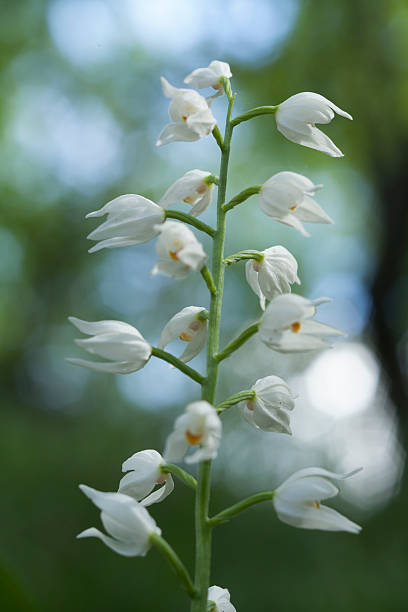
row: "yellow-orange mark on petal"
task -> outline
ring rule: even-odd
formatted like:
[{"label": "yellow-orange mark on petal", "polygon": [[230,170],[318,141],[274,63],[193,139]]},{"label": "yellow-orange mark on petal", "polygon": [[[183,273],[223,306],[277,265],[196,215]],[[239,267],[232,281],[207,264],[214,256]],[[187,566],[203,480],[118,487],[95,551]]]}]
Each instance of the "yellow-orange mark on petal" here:
[{"label": "yellow-orange mark on petal", "polygon": [[195,200],[196,199],[192,196],[188,196],[186,197],[185,197],[183,201],[186,203],[190,204],[194,204]]},{"label": "yellow-orange mark on petal", "polygon": [[203,194],[207,191],[208,187],[205,183],[202,183],[197,187],[196,192],[199,194]]},{"label": "yellow-orange mark on petal", "polygon": [[158,478],[156,482],[158,484],[163,484],[166,480],[168,476],[167,474],[161,474]]},{"label": "yellow-orange mark on petal", "polygon": [[291,206],[289,209],[292,211],[295,211],[297,209],[297,205],[293,205],[295,206]]},{"label": "yellow-orange mark on petal", "polygon": [[188,332],[184,331],[179,335],[179,339],[186,342],[190,342],[192,340],[193,336],[193,334],[189,334]]},{"label": "yellow-orange mark on petal", "polygon": [[301,326],[300,322],[293,322],[290,327],[294,333],[298,333],[301,327]]},{"label": "yellow-orange mark on petal", "polygon": [[315,500],[313,501],[311,501],[305,502],[307,506],[313,507],[317,509],[318,510],[320,509],[320,505],[319,501]]},{"label": "yellow-orange mark on petal", "polygon": [[247,401],[246,405],[248,409],[248,410],[253,411],[254,411],[254,405],[252,401],[250,400],[248,401]]},{"label": "yellow-orange mark on petal", "polygon": [[185,436],[188,443],[193,446],[194,445],[198,444],[202,439],[203,438],[203,434],[194,434],[190,432],[191,431],[187,429],[185,433]]},{"label": "yellow-orange mark on petal", "polygon": [[188,117],[186,116],[188,115],[183,115],[182,118],[183,121],[186,122]]},{"label": "yellow-orange mark on petal", "polygon": [[175,261],[179,261],[178,254],[179,250],[175,251],[169,251],[169,255],[171,259]]}]

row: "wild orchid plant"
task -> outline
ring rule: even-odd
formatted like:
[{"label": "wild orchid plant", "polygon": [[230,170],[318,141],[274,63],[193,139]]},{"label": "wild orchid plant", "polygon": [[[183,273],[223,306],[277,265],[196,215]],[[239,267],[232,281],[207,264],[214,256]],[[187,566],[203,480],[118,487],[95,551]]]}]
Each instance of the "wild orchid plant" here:
[{"label": "wild orchid plant", "polygon": [[[176,420],[162,456],[155,450],[138,451],[123,463],[123,477],[116,492],[101,492],[84,485],[80,488],[101,511],[101,519],[108,535],[92,527],[80,533],[78,537],[97,537],[117,553],[127,556],[144,556],[151,546],[156,546],[170,562],[190,598],[192,612],[218,611],[231,612],[235,611],[227,589],[210,585],[211,541],[213,528],[229,520],[251,506],[264,501],[272,502],[279,519],[295,527],[359,533],[360,527],[334,510],[321,504],[322,500],[335,496],[339,491],[332,481],[348,478],[357,472],[338,474],[316,467],[301,469],[274,490],[259,493],[245,499],[213,516],[209,516],[212,460],[216,458],[222,435],[221,413],[234,406],[241,409],[243,417],[256,428],[269,432],[291,434],[290,417],[295,397],[287,383],[274,374],[256,381],[250,389],[240,391],[215,406],[219,365],[256,333],[269,348],[282,353],[313,351],[330,346],[327,337],[344,335],[340,331],[313,319],[317,306],[328,299],[311,300],[291,293],[291,285],[299,282],[296,259],[284,246],[272,246],[264,251],[246,250],[224,257],[227,213],[254,194],[259,194],[261,210],[268,216],[307,235],[303,223],[333,223],[313,198],[318,187],[308,178],[290,171],[279,172],[260,185],[248,188],[226,202],[228,165],[233,131],[240,123],[261,115],[274,114],[277,128],[289,141],[338,157],[343,155],[332,141],[316,127],[316,123],[329,123],[336,113],[351,120],[351,116],[320,95],[308,92],[298,93],[277,106],[260,106],[233,118],[234,95],[230,83],[231,72],[228,63],[214,61],[206,68],[195,69],[184,81],[197,89],[211,87],[217,92],[207,99],[193,89],[178,89],[162,78],[163,93],[170,99],[170,122],[159,135],[158,146],[177,141],[195,141],[212,133],[222,153],[219,178],[207,171],[191,170],[171,185],[158,203],[135,194],[121,195],[87,217],[107,217],[88,237],[97,243],[89,251],[137,245],[157,237],[156,249],[159,258],[151,273],[183,279],[192,271],[201,273],[209,291],[210,307],[187,306],[172,317],[163,330],[157,347],[153,347],[132,325],[119,321],[88,322],[73,317],[69,320],[87,337],[76,342],[90,353],[102,357],[104,361],[69,359],[72,363],[103,372],[126,374],[141,369],[152,356],[169,362],[201,386],[201,399],[190,404]],[[146,508],[165,499],[174,489],[173,475],[195,491],[196,564],[194,581],[176,553],[161,535],[161,531]],[[219,343],[225,267],[246,260],[246,279],[259,299],[263,315],[220,351]],[[225,94],[229,101],[223,137],[211,111],[212,100]],[[211,205],[215,185],[218,189],[216,229],[196,218]],[[209,235],[213,241],[211,272],[206,264],[207,254],[187,224]],[[204,375],[187,365],[207,345],[207,370]],[[179,358],[166,351],[164,347],[177,337],[186,342],[188,347]],[[188,464],[198,463],[198,480],[175,463],[184,461]],[[190,215],[167,207],[182,201],[191,206]]]}]

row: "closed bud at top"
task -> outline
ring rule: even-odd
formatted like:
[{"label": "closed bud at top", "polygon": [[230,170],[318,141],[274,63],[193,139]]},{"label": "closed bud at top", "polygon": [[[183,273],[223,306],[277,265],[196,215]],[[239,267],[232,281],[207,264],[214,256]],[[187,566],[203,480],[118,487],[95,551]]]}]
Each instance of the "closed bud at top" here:
[{"label": "closed bud at top", "polygon": [[306,177],[296,173],[288,171],[284,171],[276,174],[266,181],[262,187],[260,193],[260,207],[263,212],[275,220],[287,225],[292,226],[306,236],[311,236],[305,229],[302,222],[331,224],[333,221],[315,201],[312,197],[315,193],[323,185],[314,185],[312,181]]},{"label": "closed bud at top", "polygon": [[150,358],[152,349],[151,345],[147,342],[136,328],[124,322],[112,320],[93,322],[84,321],[74,317],[69,317],[69,321],[83,333],[92,337],[85,339],[77,339],[76,343],[90,353],[109,360],[102,362],[91,361],[69,357],[68,361],[73,364],[89,368],[93,370],[104,372],[125,374],[136,371],[142,368]]},{"label": "closed bud at top", "polygon": [[285,411],[291,411],[294,407],[294,395],[285,381],[276,376],[269,376],[264,378],[257,380],[251,388],[255,392],[255,396],[252,400],[241,402],[240,405],[244,418],[256,428],[269,432],[282,433],[291,434],[290,421],[289,414]]},{"label": "closed bud at top", "polygon": [[175,141],[195,141],[211,133],[216,124],[216,121],[205,98],[195,91],[188,89],[179,89],[174,87],[163,77],[161,77],[162,88],[165,96],[171,99],[169,110],[169,114],[173,123],[167,125],[162,131],[156,144],[158,147]]},{"label": "closed bud at top", "polygon": [[232,604],[230,601],[230,594],[228,590],[217,586],[211,586],[208,590],[208,603],[212,602],[213,606],[209,608],[211,612],[236,612],[236,608]]},{"label": "closed bud at top", "polygon": [[165,221],[165,213],[162,207],[139,195],[129,194],[120,196],[109,202],[99,210],[88,214],[85,218],[92,218],[107,215],[107,219],[97,228],[88,235],[88,239],[99,242],[88,251],[92,253],[104,248],[112,248],[130,246],[146,242],[157,236],[159,232],[157,226]]},{"label": "closed bud at top", "polygon": [[316,123],[327,124],[334,118],[335,113],[352,120],[351,115],[341,109],[324,97],[319,94],[308,92],[302,92],[292,96],[279,105],[275,115],[278,130],[289,140],[298,144],[321,151],[333,157],[342,157],[343,153],[339,150],[329,137],[316,127]]},{"label": "closed bud at top", "polygon": [[184,224],[172,221],[167,221],[158,228],[160,235],[156,244],[156,250],[160,258],[152,270],[152,274],[162,274],[178,278],[185,278],[191,269],[198,272],[204,266],[207,256],[201,244],[196,238],[193,232],[188,228]]},{"label": "closed bud at top", "polygon": [[270,300],[280,294],[290,292],[292,283],[301,284],[297,274],[298,266],[296,260],[290,252],[285,248],[281,246],[277,246],[269,248],[262,252],[263,258],[260,260],[248,260],[246,264],[246,277],[250,286],[255,293],[259,297],[261,308],[265,311],[265,303],[266,299]]},{"label": "closed bud at top", "polygon": [[333,346],[326,340],[326,336],[344,336],[345,334],[337,329],[322,323],[309,319],[315,314],[317,305],[331,300],[324,298],[317,300],[310,300],[295,294],[283,294],[273,299],[268,306],[260,322],[259,333],[261,340],[270,348],[282,353],[299,352],[327,348]]},{"label": "closed bud at top", "polygon": [[79,485],[82,491],[101,511],[101,519],[106,531],[111,535],[106,535],[96,528],[92,527],[80,533],[76,538],[95,537],[100,539],[110,548],[117,553],[127,557],[136,556],[145,556],[150,547],[150,537],[153,533],[160,535],[161,531],[146,509],[134,499],[121,493],[101,492],[85,485]]},{"label": "closed bud at top", "polygon": [[320,501],[336,496],[338,492],[338,488],[332,484],[331,480],[342,480],[350,477],[359,472],[361,468],[347,474],[336,474],[321,468],[312,467],[300,470],[294,474],[276,489],[273,501],[275,509],[280,520],[292,526],[305,529],[313,529],[329,531],[344,531],[357,534],[361,531],[361,527],[331,508],[321,505]]},{"label": "closed bud at top", "polygon": [[197,216],[204,212],[210,205],[212,200],[214,188],[214,184],[206,181],[211,174],[210,172],[202,171],[196,169],[189,171],[171,185],[167,190],[159,202],[161,206],[166,207],[170,206],[182,201],[192,206],[190,215]]},{"label": "closed bud at top", "polygon": [[[156,450],[145,450],[134,454],[123,463],[122,468],[122,472],[129,472],[120,480],[118,492],[129,496],[140,502],[142,506],[146,507],[154,503],[163,501],[174,489],[174,483],[171,474],[163,473],[160,468],[166,464],[162,456]],[[153,492],[156,485],[161,486]]]},{"label": "closed bud at top", "polygon": [[216,457],[221,438],[222,425],[219,417],[214,407],[206,401],[199,401],[191,403],[187,406],[184,414],[177,418],[175,424],[173,433],[168,437],[164,454],[166,462],[177,462],[182,460],[191,446],[199,445],[199,449],[185,459],[186,463],[194,463],[211,459]]},{"label": "closed bud at top", "polygon": [[207,337],[207,330],[208,324],[207,320],[208,312],[202,307],[190,306],[183,309],[178,313],[172,317],[162,330],[158,346],[160,349],[164,349],[170,342],[177,338],[189,343],[180,358],[181,361],[188,362],[201,352],[205,345]]},{"label": "closed bud at top", "polygon": [[185,83],[190,85],[195,88],[200,89],[210,87],[223,92],[223,87],[220,80],[222,77],[231,78],[232,74],[228,63],[216,60],[213,60],[207,68],[200,68],[196,69],[186,76],[184,80]]}]

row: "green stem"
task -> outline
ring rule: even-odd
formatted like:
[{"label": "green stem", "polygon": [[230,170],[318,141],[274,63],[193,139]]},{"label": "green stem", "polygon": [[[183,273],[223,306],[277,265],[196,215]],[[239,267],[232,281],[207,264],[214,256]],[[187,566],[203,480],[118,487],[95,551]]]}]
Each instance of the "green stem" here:
[{"label": "green stem", "polygon": [[259,326],[259,322],[256,322],[243,331],[240,335],[228,344],[221,352],[216,355],[216,358],[218,362],[222,361],[239,348],[252,336],[258,331]]},{"label": "green stem", "polygon": [[211,294],[214,295],[216,294],[216,289],[212,275],[210,271],[207,266],[204,266],[201,270],[201,274],[206,283],[207,286]]},{"label": "green stem", "polygon": [[251,196],[259,193],[262,189],[262,185],[254,185],[256,186],[249,187],[242,191],[233,198],[226,204],[223,206],[223,210],[226,212],[245,201]]},{"label": "green stem", "polygon": [[224,144],[222,136],[220,131],[218,127],[218,125],[216,125],[212,131],[212,133],[221,151],[225,150],[224,149]]},{"label": "green stem", "polygon": [[189,214],[173,210],[165,209],[165,219],[169,218],[176,219],[193,226],[197,229],[206,233],[212,237],[216,236],[215,235],[215,230],[210,226],[198,219]]},{"label": "green stem", "polygon": [[243,122],[251,119],[258,116],[269,114],[275,114],[279,107],[278,105],[276,106],[262,106],[254,108],[236,117],[232,121],[233,128],[242,122]]},{"label": "green stem", "polygon": [[189,473],[178,466],[173,464],[165,464],[160,467],[160,471],[165,474],[169,473],[173,475],[183,482],[187,486],[195,490],[197,486],[197,480]]},{"label": "green stem", "polygon": [[264,255],[262,252],[255,250],[244,250],[229,256],[223,260],[225,265],[230,265],[239,261],[244,260],[252,259],[256,260],[260,262],[264,260]]},{"label": "green stem", "polygon": [[274,498],[275,491],[268,491],[264,492],[258,493],[243,500],[220,512],[210,519],[209,523],[212,527],[220,524],[226,522],[252,506],[265,501],[270,501]]},{"label": "green stem", "polygon": [[152,355],[165,361],[169,363],[197,382],[202,385],[206,379],[198,372],[192,368],[170,353],[156,347],[152,347]]},{"label": "green stem", "polygon": [[[207,356],[207,377],[202,387],[202,398],[210,403],[214,404],[218,372],[218,365],[217,354],[219,347],[219,338],[224,280],[224,248],[226,228],[226,214],[223,208],[225,202],[230,146],[233,127],[231,121],[232,110],[235,97],[232,93],[228,81],[225,85],[226,93],[229,101],[226,122],[222,151],[219,179],[217,206],[217,229],[214,239],[212,272],[216,293],[211,293],[211,298],[208,331]],[[208,523],[211,477],[211,461],[203,461],[199,466],[195,513],[196,547],[195,586],[198,593],[198,599],[192,602],[191,612],[207,612],[207,598],[210,581],[211,549],[211,528]]]},{"label": "green stem", "polygon": [[152,533],[150,536],[150,541],[152,545],[156,546],[167,560],[175,572],[180,581],[190,597],[194,599],[197,598],[197,592],[192,583],[191,579],[185,566],[171,546],[168,544],[166,540],[156,533]]},{"label": "green stem", "polygon": [[256,391],[254,389],[241,391],[231,396],[216,406],[217,412],[219,414],[241,402],[242,401],[248,401],[253,400],[256,396]]}]

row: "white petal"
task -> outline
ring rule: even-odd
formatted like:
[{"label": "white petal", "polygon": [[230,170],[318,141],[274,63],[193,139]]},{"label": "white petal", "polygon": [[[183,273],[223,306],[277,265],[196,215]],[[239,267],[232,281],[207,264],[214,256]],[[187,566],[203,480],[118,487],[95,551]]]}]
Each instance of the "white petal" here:
[{"label": "white petal", "polygon": [[190,268],[179,261],[167,261],[161,260],[156,263],[151,272],[152,275],[162,274],[173,278],[180,279],[186,278],[190,272]]},{"label": "white petal", "polygon": [[168,144],[172,142],[181,141],[190,142],[194,141],[199,140],[200,136],[193,128],[189,126],[185,123],[173,123],[166,125],[160,134],[155,146],[162,146]]},{"label": "white petal", "polygon": [[108,373],[119,374],[127,374],[135,371],[133,364],[129,364],[128,362],[96,362],[88,360],[77,358],[68,358],[65,360],[72,364],[87,368],[95,371]]},{"label": "white petal", "polygon": [[191,360],[201,352],[204,347],[206,343],[207,337],[207,322],[203,322],[200,328],[196,333],[193,339],[188,343],[186,348],[180,357],[180,360],[186,363]]},{"label": "white petal", "polygon": [[186,173],[171,185],[160,200],[160,205],[166,207],[177,203],[184,200],[187,197],[192,195],[203,182],[204,179],[212,173],[195,169]]},{"label": "white petal", "polygon": [[104,544],[117,553],[127,557],[138,556],[144,556],[147,551],[139,543],[133,542],[127,542],[116,540],[108,536],[97,529],[94,527],[87,529],[77,535],[77,538],[95,537],[101,540]]},{"label": "white petal", "polygon": [[214,73],[220,77],[223,76],[227,78],[231,78],[232,77],[232,73],[229,64],[226,62],[221,61],[217,60],[213,60],[209,65],[209,67]]},{"label": "white petal", "polygon": [[300,220],[304,222],[318,223],[333,224],[333,220],[327,214],[311,197],[305,196],[300,206],[296,210],[294,214]]},{"label": "white petal", "polygon": [[198,68],[185,77],[184,82],[190,85],[195,88],[200,89],[204,88],[209,87],[215,84],[219,81],[219,77],[209,68]]},{"label": "white petal", "polygon": [[275,498],[274,502],[277,513],[280,520],[292,526],[305,529],[313,529],[329,531],[344,531],[357,534],[362,528],[336,511],[323,505],[318,509],[312,506],[290,504],[279,500]]},{"label": "white petal", "polygon": [[184,457],[189,447],[188,443],[185,437],[185,431],[176,430],[169,435],[167,439],[164,453],[164,457],[167,463],[171,463],[180,462]]},{"label": "white petal", "polygon": [[144,499],[140,502],[142,506],[147,507],[155,503],[158,503],[164,500],[174,489],[174,482],[170,474],[168,474],[165,481],[164,485],[154,491]]},{"label": "white petal", "polygon": [[207,136],[211,133],[217,123],[210,109],[208,108],[199,111],[199,112],[190,115],[187,119],[187,126],[193,130],[200,138]]},{"label": "white petal", "polygon": [[78,318],[70,316],[68,319],[78,330],[87,335],[92,335],[110,333],[126,333],[131,334],[143,341],[143,337],[138,330],[129,324],[121,321],[113,320],[107,320],[92,322],[85,321]]},{"label": "white petal", "polygon": [[135,239],[131,239],[124,237],[115,237],[113,238],[107,239],[99,242],[88,250],[89,253],[93,253],[101,250],[105,248],[118,248],[137,245],[144,241],[142,241]]},{"label": "white petal", "polygon": [[258,277],[258,273],[254,268],[254,263],[252,259],[246,262],[245,269],[246,279],[251,288],[254,292],[259,298],[261,309],[265,311],[265,301],[266,303],[265,297],[260,287]]},{"label": "white petal", "polygon": [[196,240],[188,244],[178,253],[179,260],[183,263],[191,268],[195,271],[199,271],[204,266],[207,256],[201,244]]},{"label": "white petal", "polygon": [[191,323],[197,319],[197,314],[205,310],[204,307],[189,306],[184,308],[170,319],[163,329],[160,338],[158,345],[159,348],[163,349],[173,340],[179,337],[182,333],[186,331]]},{"label": "white petal", "polygon": [[214,185],[210,185],[203,195],[190,210],[190,214],[195,217],[203,213],[211,205],[213,194],[214,189]]}]

